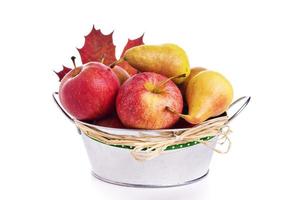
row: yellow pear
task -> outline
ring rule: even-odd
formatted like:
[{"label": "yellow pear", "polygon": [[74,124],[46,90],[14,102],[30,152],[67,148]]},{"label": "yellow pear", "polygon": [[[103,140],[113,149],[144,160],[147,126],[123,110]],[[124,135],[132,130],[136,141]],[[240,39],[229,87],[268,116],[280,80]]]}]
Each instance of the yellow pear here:
[{"label": "yellow pear", "polygon": [[186,98],[189,110],[188,115],[181,115],[184,119],[190,123],[194,124],[198,124],[206,120],[211,117],[217,116],[221,114],[227,110],[232,101],[233,97],[233,89],[230,83],[224,76],[217,72],[207,70],[199,73],[190,80],[187,86],[186,91]]},{"label": "yellow pear", "polygon": [[185,96],[186,90],[186,88],[190,80],[200,72],[205,71],[203,70],[207,70],[205,68],[201,67],[196,67],[192,68],[189,75],[180,86],[179,86],[183,96]]},{"label": "yellow pear", "polygon": [[173,80],[176,84],[182,83],[185,79],[190,73],[189,61],[187,55],[183,49],[177,45],[173,44],[164,44],[162,45],[142,45],[131,48],[126,51],[123,58],[126,61],[132,66],[138,70],[144,72],[153,72],[158,73],[167,77],[172,77],[180,75],[185,74],[185,77],[177,78]]}]

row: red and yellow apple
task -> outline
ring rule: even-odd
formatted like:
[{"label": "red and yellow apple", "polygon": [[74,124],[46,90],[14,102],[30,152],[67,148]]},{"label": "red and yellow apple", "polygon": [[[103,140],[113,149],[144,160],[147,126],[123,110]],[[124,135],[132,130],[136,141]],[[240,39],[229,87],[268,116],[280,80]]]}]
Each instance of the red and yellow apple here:
[{"label": "red and yellow apple", "polygon": [[181,93],[177,86],[168,78],[159,74],[151,72],[143,72],[135,75],[129,79],[120,87],[116,101],[116,107],[117,113],[123,125],[130,128],[151,129],[157,129],[170,128],[176,123],[179,118],[179,115],[175,114],[167,109],[167,107],[181,114],[183,107],[183,101]]},{"label": "red and yellow apple", "polygon": [[100,118],[105,116],[112,112],[114,108],[115,103],[115,99],[119,88],[119,81],[117,77],[113,72],[111,68],[101,63],[97,62],[90,62],[80,67],[76,67],[65,75],[61,82],[59,91],[59,95],[60,101],[65,110],[77,119],[80,120],[92,120]]}]

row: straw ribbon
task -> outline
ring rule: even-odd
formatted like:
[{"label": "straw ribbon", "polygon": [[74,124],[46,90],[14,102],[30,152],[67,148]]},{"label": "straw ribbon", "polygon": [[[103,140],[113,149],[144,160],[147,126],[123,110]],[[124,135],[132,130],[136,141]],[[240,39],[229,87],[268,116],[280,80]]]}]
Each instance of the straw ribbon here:
[{"label": "straw ribbon", "polygon": [[[227,153],[230,148],[231,142],[228,135],[231,131],[228,125],[228,116],[210,119],[192,128],[190,128],[184,131],[165,131],[161,130],[159,135],[152,136],[141,133],[140,136],[124,135],[116,135],[104,132],[91,127],[84,124],[79,121],[75,120],[76,126],[85,134],[89,137],[96,140],[108,145],[123,145],[130,146],[134,147],[131,153],[133,157],[137,160],[149,160],[154,158],[162,154],[167,147],[173,145],[182,144],[190,142],[196,141],[219,153]],[[210,141],[205,141],[201,138],[209,137],[210,136],[216,136],[218,143],[223,146],[227,143],[225,150],[216,149],[216,148],[212,146]]]}]

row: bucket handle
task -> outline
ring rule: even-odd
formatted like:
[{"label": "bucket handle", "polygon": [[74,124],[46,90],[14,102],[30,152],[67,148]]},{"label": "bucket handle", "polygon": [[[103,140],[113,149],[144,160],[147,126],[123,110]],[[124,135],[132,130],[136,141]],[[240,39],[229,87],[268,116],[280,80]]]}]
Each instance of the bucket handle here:
[{"label": "bucket handle", "polygon": [[[234,107],[238,102],[245,101],[239,109],[231,116],[229,118],[227,123],[229,123],[241,113],[249,103],[251,99],[251,97],[249,96],[245,96],[241,97],[236,100],[229,106],[228,111]],[[54,92],[52,95],[54,101],[59,108],[63,113],[70,121],[74,123],[74,119],[64,110],[58,101],[57,96],[58,96],[58,92]]]},{"label": "bucket handle", "polygon": [[251,97],[249,96],[245,96],[241,97],[234,101],[229,107],[227,111],[229,111],[233,107],[239,102],[244,101],[244,102],[241,106],[233,115],[229,117],[227,124],[229,123],[240,114],[249,103],[251,99]]},{"label": "bucket handle", "polygon": [[54,101],[58,107],[68,119],[72,122],[74,122],[74,120],[62,107],[59,102],[57,98],[58,94],[58,92],[54,92],[53,94],[52,92],[52,96]]},{"label": "bucket handle", "polygon": [[[52,92],[52,96],[54,101],[58,107],[69,120],[73,123],[76,121],[62,108],[62,107],[59,102],[57,98],[58,94],[58,92],[54,92],[53,94]],[[81,134],[81,132],[79,128],[77,128],[77,130],[79,134],[80,136]]]}]

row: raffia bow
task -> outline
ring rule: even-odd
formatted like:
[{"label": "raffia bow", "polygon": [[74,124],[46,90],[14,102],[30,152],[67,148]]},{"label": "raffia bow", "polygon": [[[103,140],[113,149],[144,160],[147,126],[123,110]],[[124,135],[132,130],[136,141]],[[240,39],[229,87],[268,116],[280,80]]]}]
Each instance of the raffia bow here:
[{"label": "raffia bow", "polygon": [[[160,131],[159,135],[152,136],[141,133],[140,136],[124,135],[116,135],[104,132],[88,126],[84,124],[79,121],[75,121],[76,126],[85,134],[89,137],[96,140],[108,145],[119,145],[132,146],[134,147],[131,153],[133,157],[137,160],[149,160],[154,158],[160,155],[168,146],[196,141],[219,153],[226,153],[230,150],[231,142],[228,135],[231,131],[228,125],[228,117],[224,116],[208,120],[192,128],[190,128],[184,131]],[[220,150],[210,146],[208,141],[201,140],[201,138],[208,137],[211,136],[216,136],[218,141],[221,145],[227,144],[226,149],[224,150]]]}]

